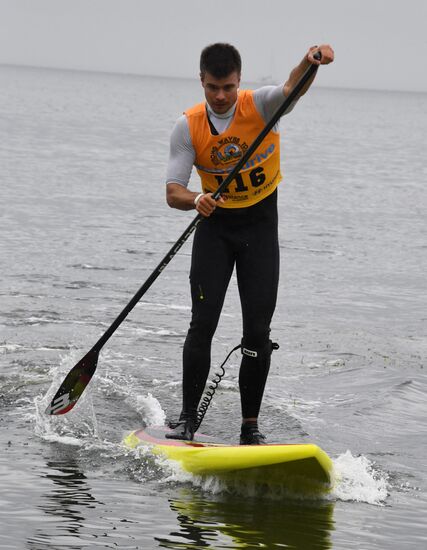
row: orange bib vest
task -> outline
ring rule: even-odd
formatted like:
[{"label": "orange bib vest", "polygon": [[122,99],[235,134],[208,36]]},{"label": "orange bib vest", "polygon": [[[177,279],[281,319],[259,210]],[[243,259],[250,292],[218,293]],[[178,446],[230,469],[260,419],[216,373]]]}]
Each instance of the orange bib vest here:
[{"label": "orange bib vest", "polygon": [[[264,127],[265,123],[255,106],[252,90],[239,92],[234,116],[229,128],[219,135],[212,135],[208,121],[205,103],[200,103],[185,111],[189,127],[190,134],[196,156],[194,163],[201,179],[203,192],[214,192],[239,160]],[[252,156],[222,194],[227,200],[220,207],[229,208],[237,208],[251,206],[264,199],[274,191],[282,178],[280,170],[280,148],[279,133],[270,131]]]}]

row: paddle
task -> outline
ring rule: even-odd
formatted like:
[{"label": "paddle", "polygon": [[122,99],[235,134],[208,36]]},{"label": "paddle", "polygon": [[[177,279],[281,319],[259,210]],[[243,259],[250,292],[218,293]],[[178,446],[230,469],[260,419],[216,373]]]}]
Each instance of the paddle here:
[{"label": "paddle", "polygon": [[[45,412],[52,415],[57,415],[66,413],[72,409],[89,383],[97,367],[99,352],[127,316],[177,253],[204,217],[198,214],[172,247],[126,306],[88,353],[73,367],[64,380]],[[317,71],[318,65],[311,65],[307,70],[264,128],[250,146],[237,164],[212,195],[215,200],[219,199],[221,192],[225,190],[241,169],[247,162],[266,136],[293,101],[306,83]],[[314,56],[320,61],[321,55],[319,51]]]}]

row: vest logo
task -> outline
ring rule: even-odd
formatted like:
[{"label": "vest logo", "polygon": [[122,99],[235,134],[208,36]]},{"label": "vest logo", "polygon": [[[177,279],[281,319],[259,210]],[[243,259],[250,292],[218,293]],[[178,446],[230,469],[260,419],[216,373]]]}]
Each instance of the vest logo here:
[{"label": "vest logo", "polygon": [[247,142],[240,143],[240,138],[233,136],[231,137],[226,137],[219,141],[211,150],[210,159],[215,166],[222,165],[227,165],[231,163],[236,163],[243,155],[248,148]]}]

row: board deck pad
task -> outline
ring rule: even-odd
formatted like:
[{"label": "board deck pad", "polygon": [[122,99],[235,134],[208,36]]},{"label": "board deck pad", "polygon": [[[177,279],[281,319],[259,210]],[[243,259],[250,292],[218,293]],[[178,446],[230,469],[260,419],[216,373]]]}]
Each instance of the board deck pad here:
[{"label": "board deck pad", "polygon": [[230,445],[220,442],[209,436],[197,433],[193,441],[166,439],[165,435],[169,430],[166,426],[142,428],[131,433],[124,440],[125,445],[133,449],[141,445],[151,446],[152,452],[178,462],[184,470],[195,475],[212,475],[224,480],[245,481],[286,486],[294,492],[305,492],[316,493],[329,491],[332,484],[332,462],[328,455],[315,444]]}]

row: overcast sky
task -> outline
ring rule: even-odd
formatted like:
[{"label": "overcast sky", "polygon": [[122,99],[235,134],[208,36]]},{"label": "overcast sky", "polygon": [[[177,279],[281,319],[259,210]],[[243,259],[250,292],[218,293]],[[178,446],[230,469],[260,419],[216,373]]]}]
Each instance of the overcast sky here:
[{"label": "overcast sky", "polygon": [[396,90],[427,91],[427,0],[247,0],[243,1],[203,0],[0,0],[0,63],[183,77],[197,77],[200,50],[210,42],[225,41],[233,43],[242,53],[244,81],[270,78],[283,82],[310,45],[328,42],[335,48],[337,62],[326,71],[321,71],[316,81],[318,85]]}]

